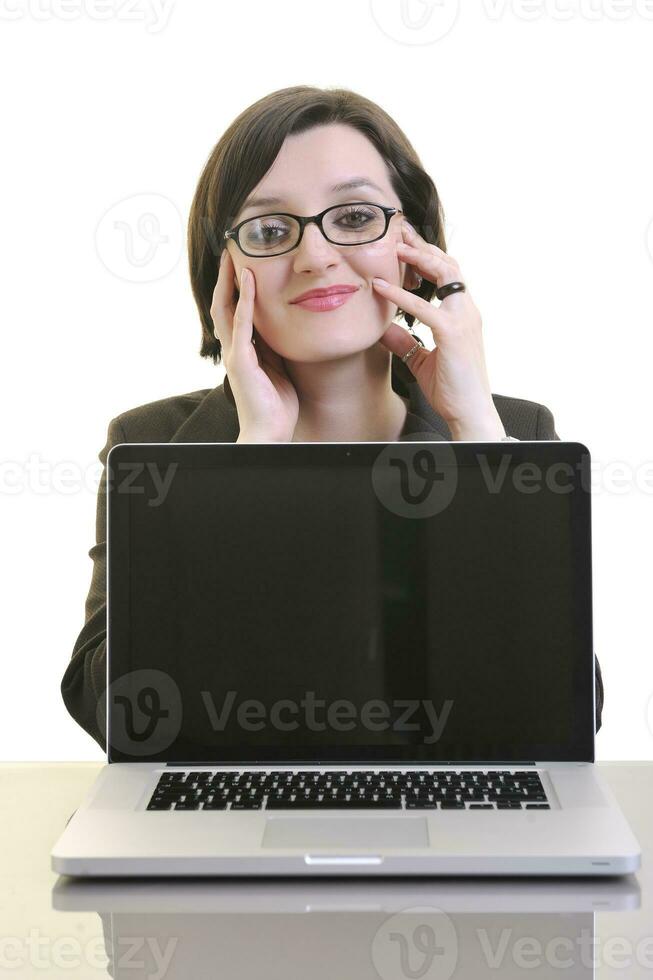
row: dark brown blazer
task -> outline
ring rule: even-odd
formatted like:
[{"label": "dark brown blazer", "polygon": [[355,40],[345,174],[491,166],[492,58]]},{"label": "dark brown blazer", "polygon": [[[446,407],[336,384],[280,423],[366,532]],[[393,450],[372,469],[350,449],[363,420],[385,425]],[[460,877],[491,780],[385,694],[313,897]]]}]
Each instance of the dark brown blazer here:
[{"label": "dark brown blazer", "polygon": [[[61,683],[61,693],[69,714],[106,750],[106,732],[99,729],[95,710],[106,689],[106,462],[109,450],[116,444],[126,442],[236,442],[239,432],[238,417],[228,379],[224,383],[212,389],[203,389],[154,401],[122,412],[109,422],[106,444],[99,454],[103,469],[98,490],[96,520],[96,544],[88,551],[93,563],[91,583],[85,605],[85,622],[75,644]],[[392,388],[409,401],[409,410],[400,439],[431,441],[451,439],[451,433],[445,421],[431,407],[409,369],[396,355],[392,355]],[[551,410],[533,401],[492,394],[493,400],[507,434],[522,440],[558,440]],[[596,731],[600,728],[603,703],[603,685],[599,663],[595,655],[596,699]]]}]

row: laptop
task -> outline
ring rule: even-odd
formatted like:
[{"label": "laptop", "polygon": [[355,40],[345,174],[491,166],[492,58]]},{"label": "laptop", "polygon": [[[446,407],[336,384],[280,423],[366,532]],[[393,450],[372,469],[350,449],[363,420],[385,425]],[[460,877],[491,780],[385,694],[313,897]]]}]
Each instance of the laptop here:
[{"label": "laptop", "polygon": [[[106,956],[108,973],[115,979],[132,977],[135,965],[150,978],[212,977],[219,962],[220,974],[234,980],[263,976],[276,980],[299,980],[354,976],[358,979],[435,978],[522,978],[528,969],[539,978],[592,978],[609,953],[600,938],[624,934],[624,915],[641,909],[640,888],[634,875],[612,878],[554,879],[415,879],[397,878],[337,879],[289,878],[283,879],[171,880],[163,890],[160,881],[86,880],[62,876],[56,880],[51,897],[52,909],[79,919],[79,913],[95,913],[100,919],[104,947],[95,943],[94,964]],[[625,935],[634,934],[631,922]]]},{"label": "laptop", "polygon": [[595,688],[592,624],[590,453],[579,442],[425,442],[418,439],[393,443],[183,444],[118,444],[107,458],[107,691],[98,704],[98,723],[107,733],[107,762],[50,853],[52,870],[73,876],[382,875],[618,875],[640,867],[641,849],[615,798],[594,764]]}]

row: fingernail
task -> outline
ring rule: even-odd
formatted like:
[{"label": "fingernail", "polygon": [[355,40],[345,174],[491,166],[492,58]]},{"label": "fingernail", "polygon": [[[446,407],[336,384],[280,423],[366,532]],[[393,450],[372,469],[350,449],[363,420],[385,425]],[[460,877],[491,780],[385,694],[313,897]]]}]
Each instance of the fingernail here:
[{"label": "fingernail", "polygon": [[416,231],[415,230],[411,224],[405,219],[403,221],[403,225],[408,231],[412,232]]},{"label": "fingernail", "polygon": [[388,287],[389,283],[385,280],[379,277],[374,277],[372,281],[374,284],[382,288]]},{"label": "fingernail", "polygon": [[221,254],[219,263],[220,267],[223,263],[226,255],[227,250],[225,248]]},{"label": "fingernail", "polygon": [[240,277],[241,289],[248,281],[248,271],[245,267],[241,271],[241,279]]}]

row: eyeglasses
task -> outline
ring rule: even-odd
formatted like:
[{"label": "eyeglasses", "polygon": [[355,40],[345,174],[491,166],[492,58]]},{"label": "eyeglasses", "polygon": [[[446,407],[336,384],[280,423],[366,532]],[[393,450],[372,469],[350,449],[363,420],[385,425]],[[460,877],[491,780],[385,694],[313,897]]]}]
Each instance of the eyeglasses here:
[{"label": "eyeglasses", "polygon": [[233,239],[244,254],[253,257],[268,257],[283,254],[292,250],[301,242],[306,225],[312,222],[316,223],[326,240],[334,244],[349,246],[366,244],[378,240],[386,234],[391,218],[396,214],[404,214],[401,209],[371,204],[367,202],[353,202],[342,205],[331,206],[315,216],[306,217],[277,212],[258,216],[242,221],[233,228],[224,232],[224,239]]}]

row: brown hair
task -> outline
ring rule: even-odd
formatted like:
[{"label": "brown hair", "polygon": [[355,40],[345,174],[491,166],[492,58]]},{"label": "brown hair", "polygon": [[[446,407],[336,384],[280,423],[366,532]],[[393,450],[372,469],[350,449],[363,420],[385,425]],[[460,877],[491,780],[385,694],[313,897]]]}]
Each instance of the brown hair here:
[{"label": "brown hair", "polygon": [[[190,210],[188,228],[188,248],[190,279],[202,326],[201,357],[212,357],[215,365],[221,355],[221,346],[215,335],[210,309],[218,271],[218,261],[226,242],[224,233],[232,224],[248,195],[272,166],[287,136],[304,132],[316,126],[337,122],[353,126],[369,139],[387,163],[392,186],[400,200],[404,215],[425,240],[445,250],[444,215],[435,185],[424,169],[412,145],[392,118],[375,103],[348,89],[338,88],[325,89],[301,85],[275,91],[253,103],[232,122],[213,149],[202,171]],[[424,278],[415,294],[429,301],[435,293],[435,285]],[[411,328],[416,317],[402,311],[403,319]]]}]

